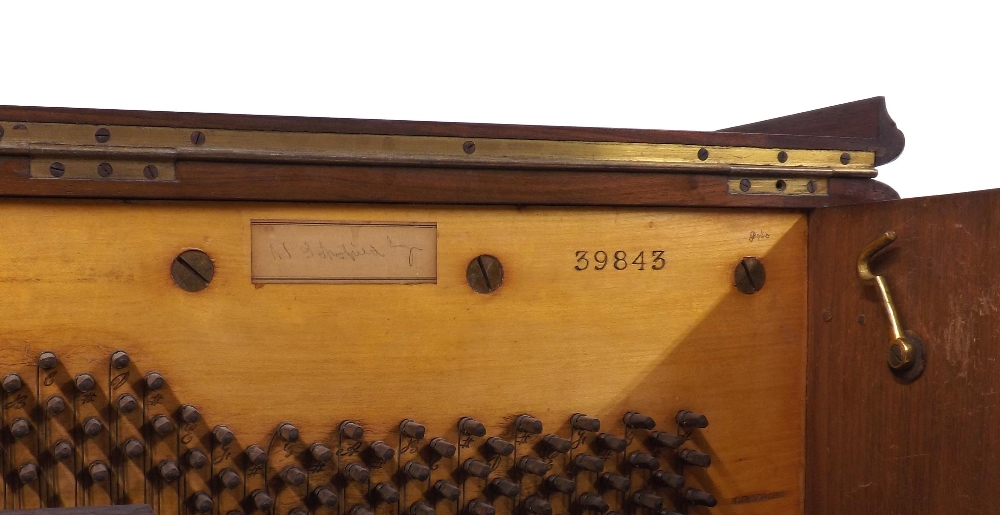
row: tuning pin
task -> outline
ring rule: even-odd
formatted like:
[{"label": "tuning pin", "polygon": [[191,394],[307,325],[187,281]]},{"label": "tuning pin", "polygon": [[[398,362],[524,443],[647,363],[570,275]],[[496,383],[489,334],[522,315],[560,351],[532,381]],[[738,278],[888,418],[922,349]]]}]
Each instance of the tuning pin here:
[{"label": "tuning pin", "polygon": [[108,480],[110,477],[110,469],[103,461],[95,461],[90,464],[88,468],[88,472],[93,482],[97,483],[101,483]]},{"label": "tuning pin", "polygon": [[401,434],[409,438],[416,439],[423,439],[425,432],[425,427],[422,425],[410,419],[406,419],[401,422],[400,429]]},{"label": "tuning pin", "polygon": [[523,502],[523,506],[527,512],[537,515],[552,515],[552,507],[550,503],[541,497],[533,495],[526,498]]},{"label": "tuning pin", "polygon": [[515,421],[515,426],[518,431],[520,431],[531,434],[540,434],[543,429],[542,423],[537,419],[528,415],[520,415]]},{"label": "tuning pin", "polygon": [[449,459],[453,457],[456,451],[456,446],[443,438],[438,437],[431,440],[429,445],[432,451],[444,458]]},{"label": "tuning pin", "polygon": [[691,428],[706,428],[708,425],[708,421],[706,416],[701,414],[692,412],[687,410],[682,410],[677,413],[676,418],[678,425]]},{"label": "tuning pin", "polygon": [[485,436],[486,432],[485,426],[476,420],[469,417],[464,417],[459,420],[458,427],[460,432],[467,435],[477,437]]},{"label": "tuning pin", "polygon": [[350,463],[344,468],[345,475],[350,479],[358,483],[367,483],[370,476],[370,473],[368,469],[359,463]]},{"label": "tuning pin", "polygon": [[707,454],[691,449],[683,449],[678,452],[679,458],[686,463],[694,466],[706,468],[711,465],[711,457]]},{"label": "tuning pin", "polygon": [[717,500],[710,494],[701,490],[693,488],[689,488],[684,491],[682,495],[685,499],[693,504],[708,507],[713,507],[717,505]]},{"label": "tuning pin", "polygon": [[576,489],[576,483],[572,479],[559,475],[552,475],[546,478],[545,483],[550,489],[563,494],[570,495],[574,493]]},{"label": "tuning pin", "polygon": [[64,398],[58,395],[54,395],[47,400],[45,410],[49,417],[54,417],[62,413],[66,408],[66,403]]},{"label": "tuning pin", "polygon": [[274,500],[262,489],[255,489],[250,495],[253,505],[260,511],[265,512],[269,512],[273,506]]},{"label": "tuning pin", "polygon": [[110,360],[111,364],[114,368],[119,370],[127,367],[130,363],[130,357],[125,351],[121,350],[117,350],[111,354]]},{"label": "tuning pin", "polygon": [[297,428],[293,425],[289,423],[283,423],[279,428],[278,433],[281,439],[286,442],[293,443],[298,441],[299,437],[299,432]]},{"label": "tuning pin", "polygon": [[652,433],[650,441],[652,445],[660,447],[675,449],[681,446],[686,440],[686,438],[682,436],[659,431]]},{"label": "tuning pin", "polygon": [[430,469],[425,465],[416,461],[409,461],[403,468],[404,474],[410,478],[420,481],[424,481],[428,479],[430,475]]},{"label": "tuning pin", "polygon": [[564,454],[569,452],[572,447],[572,442],[569,440],[553,434],[549,434],[543,438],[543,442],[554,452]]},{"label": "tuning pin", "polygon": [[151,422],[151,426],[156,433],[161,436],[166,436],[170,434],[174,431],[174,425],[166,415],[156,415]]},{"label": "tuning pin", "polygon": [[165,383],[163,376],[159,373],[155,371],[152,371],[147,373],[144,377],[144,381],[145,385],[148,390],[155,391],[160,389],[164,387]]},{"label": "tuning pin", "polygon": [[458,486],[446,480],[438,480],[434,486],[434,490],[444,499],[451,501],[457,501],[460,494],[460,490]]},{"label": "tuning pin", "polygon": [[353,440],[360,441],[364,434],[364,429],[356,423],[351,421],[343,421],[340,426],[340,432],[342,437]]},{"label": "tuning pin", "polygon": [[584,453],[573,456],[573,463],[575,467],[592,472],[601,472],[604,468],[604,460],[596,456]]},{"label": "tuning pin", "polygon": [[187,453],[186,460],[189,466],[193,469],[200,469],[204,467],[207,463],[207,456],[200,450],[196,449],[192,449]]},{"label": "tuning pin", "polygon": [[143,456],[145,449],[144,443],[135,437],[127,439],[122,446],[125,456],[131,459],[137,459]]},{"label": "tuning pin", "polygon": [[191,496],[191,505],[195,511],[202,514],[206,514],[211,512],[213,507],[213,502],[211,496],[204,492],[197,492]]},{"label": "tuning pin", "polygon": [[623,452],[627,449],[628,442],[624,439],[608,433],[601,433],[597,438],[598,445],[614,452]]},{"label": "tuning pin", "polygon": [[533,457],[528,456],[524,456],[517,460],[516,464],[519,469],[527,473],[539,476],[543,476],[550,470],[551,466],[543,461]]},{"label": "tuning pin", "polygon": [[376,484],[373,490],[378,500],[384,503],[391,504],[398,502],[399,498],[399,492],[389,483],[385,482],[381,482]]},{"label": "tuning pin", "polygon": [[630,465],[636,468],[654,471],[660,469],[660,464],[654,456],[638,451],[634,451],[628,455],[627,460]]},{"label": "tuning pin", "polygon": [[162,460],[158,466],[158,470],[161,477],[167,482],[172,482],[180,477],[180,470],[176,462],[172,460]]},{"label": "tuning pin", "polygon": [[515,449],[514,445],[498,437],[489,437],[486,442],[486,447],[494,454],[502,456],[507,456],[513,453]]},{"label": "tuning pin", "polygon": [[409,509],[409,515],[435,515],[437,511],[427,503],[423,501],[417,501],[412,504]]},{"label": "tuning pin", "polygon": [[313,491],[313,495],[319,504],[330,509],[336,509],[339,505],[338,495],[328,487],[324,486],[318,486]]},{"label": "tuning pin", "polygon": [[582,431],[596,432],[600,430],[600,420],[580,413],[576,413],[571,418],[571,424],[574,429]]},{"label": "tuning pin", "polygon": [[134,395],[127,393],[123,393],[118,398],[116,404],[118,411],[122,414],[127,415],[133,413],[138,407],[138,401]]},{"label": "tuning pin", "polygon": [[14,393],[22,387],[23,383],[22,379],[18,374],[14,373],[10,373],[3,377],[4,378],[0,382],[4,391],[8,393]]},{"label": "tuning pin", "polygon": [[355,504],[348,510],[347,515],[374,515],[372,511],[367,507],[362,504]]},{"label": "tuning pin", "polygon": [[389,445],[382,441],[376,441],[369,446],[374,457],[384,462],[391,460],[394,456],[395,452]]},{"label": "tuning pin", "polygon": [[318,443],[312,443],[308,448],[309,453],[316,462],[325,464],[331,461],[333,457],[333,453],[331,449],[322,444],[317,442]]},{"label": "tuning pin", "polygon": [[628,428],[637,429],[644,429],[648,430],[655,428],[655,422],[652,418],[642,414],[634,412],[629,412],[624,417],[624,423]]},{"label": "tuning pin", "polygon": [[283,482],[291,486],[300,486],[304,484],[306,479],[306,474],[299,468],[295,466],[286,466],[282,471],[280,475]]},{"label": "tuning pin", "polygon": [[84,435],[90,438],[93,438],[101,434],[103,430],[103,425],[97,417],[89,417],[82,422],[82,430]]},{"label": "tuning pin", "polygon": [[463,464],[463,468],[469,475],[483,479],[487,479],[491,472],[491,469],[489,465],[483,462],[473,458],[468,458]]},{"label": "tuning pin", "polygon": [[495,515],[496,511],[495,508],[483,499],[473,499],[468,503],[467,508],[470,515]]},{"label": "tuning pin", "polygon": [[520,495],[520,487],[515,483],[505,478],[500,477],[493,479],[490,483],[490,485],[499,495],[513,499]]},{"label": "tuning pin", "polygon": [[605,486],[614,490],[627,493],[631,486],[630,480],[623,476],[609,472],[603,474],[601,478]]},{"label": "tuning pin", "polygon": [[37,366],[41,369],[45,370],[49,370],[56,367],[58,363],[58,360],[54,352],[49,351],[45,351],[40,354],[37,361]]},{"label": "tuning pin", "polygon": [[262,466],[266,464],[268,459],[268,454],[259,446],[254,444],[247,447],[244,452],[249,463],[255,466]]},{"label": "tuning pin", "polygon": [[38,466],[34,463],[29,462],[21,465],[18,470],[18,477],[22,484],[28,484],[38,480],[39,472]]},{"label": "tuning pin", "polygon": [[232,443],[235,437],[232,431],[226,425],[218,425],[213,428],[212,433],[214,439],[222,446],[226,446]]},{"label": "tuning pin", "polygon": [[73,452],[73,447],[71,443],[66,440],[59,440],[53,445],[52,449],[53,457],[58,461],[64,461],[72,456]]},{"label": "tuning pin", "polygon": [[678,490],[684,486],[685,481],[683,476],[660,470],[654,473],[652,477],[653,481],[667,487]]},{"label": "tuning pin", "polygon": [[608,511],[610,507],[606,501],[601,497],[591,493],[584,493],[579,497],[578,502],[581,507],[586,511],[591,511],[603,514]]},{"label": "tuning pin", "polygon": [[16,440],[24,437],[31,433],[31,425],[25,418],[16,418],[11,422],[10,429],[12,437]]},{"label": "tuning pin", "polygon": [[83,392],[89,392],[96,386],[96,382],[94,378],[91,374],[85,372],[76,375],[74,379],[74,384],[78,391]]},{"label": "tuning pin", "polygon": [[221,484],[227,489],[232,490],[238,487],[242,482],[242,480],[238,473],[231,468],[228,467],[219,472],[218,477]]},{"label": "tuning pin", "polygon": [[636,492],[632,498],[634,504],[653,510],[658,510],[662,509],[663,499],[653,494],[641,492]]},{"label": "tuning pin", "polygon": [[196,407],[190,404],[186,404],[181,407],[179,411],[179,417],[184,423],[188,424],[192,424],[197,423],[200,419],[200,414]]}]

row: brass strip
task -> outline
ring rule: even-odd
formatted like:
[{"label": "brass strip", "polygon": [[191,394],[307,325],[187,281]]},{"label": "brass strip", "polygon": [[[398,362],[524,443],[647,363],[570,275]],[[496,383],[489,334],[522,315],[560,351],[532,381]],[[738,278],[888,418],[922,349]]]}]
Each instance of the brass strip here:
[{"label": "brass strip", "polygon": [[93,180],[167,182],[176,180],[174,161],[140,161],[69,158],[58,156],[40,156],[30,159],[29,174],[31,178],[40,179],[65,180],[82,179]]},{"label": "brass strip", "polygon": [[828,179],[822,178],[785,177],[787,178],[730,178],[728,182],[729,194],[752,195],[790,195],[823,196],[828,195]]},{"label": "brass strip", "polygon": [[[874,152],[848,152],[850,159],[845,165],[842,160],[843,150],[787,150],[767,148],[634,143],[499,139],[471,139],[448,137],[321,133],[301,133],[124,126],[104,126],[73,124],[0,122],[0,127],[9,128],[0,140],[0,154],[67,156],[94,158],[105,156],[135,160],[213,160],[345,164],[382,164],[397,165],[558,168],[616,168],[654,171],[729,172],[734,167],[758,167],[770,173],[780,170],[794,170],[811,175],[874,176]],[[95,137],[97,129],[107,129],[108,140],[100,144]],[[779,163],[779,152],[785,160]]]}]

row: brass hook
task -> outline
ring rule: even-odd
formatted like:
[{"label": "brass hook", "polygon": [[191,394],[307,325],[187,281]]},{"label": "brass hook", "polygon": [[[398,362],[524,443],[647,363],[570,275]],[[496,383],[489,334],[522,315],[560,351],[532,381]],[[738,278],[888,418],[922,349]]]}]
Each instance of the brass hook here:
[{"label": "brass hook", "polygon": [[858,259],[857,266],[858,276],[864,284],[877,286],[881,296],[891,327],[893,337],[889,345],[888,364],[899,377],[913,381],[922,372],[923,364],[923,345],[916,333],[902,329],[898,314],[884,277],[873,273],[871,269],[871,261],[875,255],[887,247],[896,240],[898,234],[890,230],[868,244],[862,251]]}]

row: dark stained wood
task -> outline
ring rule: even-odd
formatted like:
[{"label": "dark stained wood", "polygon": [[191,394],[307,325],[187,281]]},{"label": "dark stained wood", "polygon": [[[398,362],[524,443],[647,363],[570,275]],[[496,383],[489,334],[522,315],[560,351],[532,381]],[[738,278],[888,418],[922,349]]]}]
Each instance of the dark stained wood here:
[{"label": "dark stained wood", "polygon": [[[811,216],[809,232],[809,317],[806,488],[806,513],[811,515],[876,514],[936,515],[1000,513],[1000,409],[1000,216],[1000,189],[982,192],[815,210]],[[923,376],[910,385],[896,381],[885,365],[890,328],[875,290],[859,282],[855,268],[859,252],[871,240],[890,228],[900,236],[874,263],[873,271],[886,276],[905,329],[916,331],[926,344],[927,366]]]},{"label": "dark stained wood", "polygon": [[905,137],[888,114],[884,97],[874,97],[869,99],[852,102],[830,107],[724,129],[725,132],[737,132],[803,135],[848,138],[864,138],[877,142],[876,155],[876,166],[890,162],[900,155],[905,143]]},{"label": "dark stained wood", "polygon": [[52,180],[27,178],[28,159],[0,157],[0,195],[11,196],[88,197],[150,199],[249,200],[402,203],[541,205],[668,206],[704,206],[804,208],[893,199],[899,197],[891,188],[871,179],[831,178],[829,196],[765,196],[728,194],[728,176],[713,175],[618,172],[546,171],[491,169],[459,169],[392,167],[365,167],[181,162],[177,164],[177,182]]},{"label": "dark stained wood", "polygon": [[153,511],[151,505],[141,504],[134,504],[132,505],[116,505],[57,508],[14,510],[3,510],[1,513],[15,515],[153,515]]},{"label": "dark stained wood", "polygon": [[[873,120],[867,111],[838,111],[830,116],[832,123],[843,123],[853,129],[834,134],[754,133],[747,130],[732,129],[728,132],[706,132],[595,128],[404,121],[187,113],[0,106],[0,120],[19,122],[37,122],[178,127],[275,131],[438,136],[473,138],[500,138],[620,142],[672,143],[699,145],[742,146],[794,149],[826,149],[856,151],[879,151],[880,142],[871,135],[876,132],[874,127],[867,127]],[[819,110],[811,113],[821,113],[826,110]]]}]

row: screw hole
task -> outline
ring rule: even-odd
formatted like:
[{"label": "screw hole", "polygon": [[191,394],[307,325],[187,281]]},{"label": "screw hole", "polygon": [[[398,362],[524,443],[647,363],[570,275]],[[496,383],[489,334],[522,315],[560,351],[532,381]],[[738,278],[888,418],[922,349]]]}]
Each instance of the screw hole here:
[{"label": "screw hole", "polygon": [[775,188],[779,191],[783,191],[786,189],[787,185],[785,181],[783,180],[777,180],[775,183]]}]

